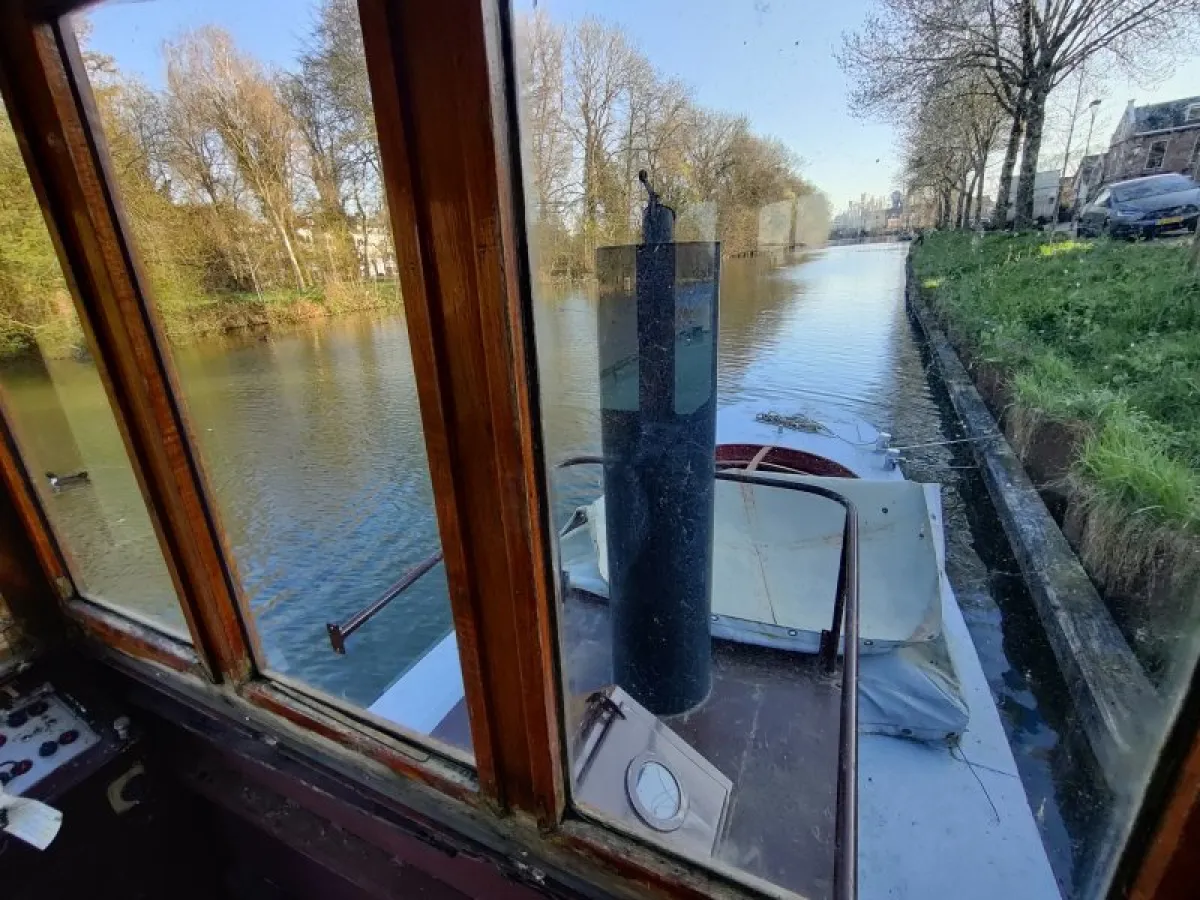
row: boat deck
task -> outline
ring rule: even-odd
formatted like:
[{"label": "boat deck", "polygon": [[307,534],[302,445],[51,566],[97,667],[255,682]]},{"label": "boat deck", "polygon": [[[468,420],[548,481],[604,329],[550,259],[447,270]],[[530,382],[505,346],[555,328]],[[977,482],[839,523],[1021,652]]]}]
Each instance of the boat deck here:
[{"label": "boat deck", "polygon": [[[721,641],[713,641],[713,689],[707,701],[691,713],[662,720],[734,783],[727,823],[716,854],[722,862],[816,900],[831,894],[833,873],[841,676],[824,674],[814,656]],[[566,690],[577,702],[568,702],[568,728],[573,734],[585,696],[611,683],[611,623],[608,604],[574,591],[566,598],[562,623]],[[430,737],[469,751],[470,738],[465,701],[459,700],[431,730]],[[432,672],[415,672],[415,677],[436,680]]]},{"label": "boat deck", "polygon": [[[819,668],[816,657],[722,641],[713,641],[713,689],[706,703],[686,714],[662,720],[734,783],[725,832],[718,844],[717,859],[815,900],[831,894],[833,877],[841,675],[828,676]],[[567,596],[562,625],[565,652],[563,664],[569,693],[577,699],[611,683],[611,622],[607,602],[597,602],[578,592]],[[581,705],[569,703],[572,712]]]},{"label": "boat deck", "polygon": [[[881,734],[859,735],[859,891],[862,898],[951,898],[968,894],[979,900],[1057,900],[1061,896],[1042,844],[1002,722],[962,613],[945,574],[945,535],[935,527],[943,631],[971,717],[958,742],[910,740]],[[711,697],[695,712],[663,721],[734,783],[726,827],[716,853],[719,861],[813,899],[832,893],[840,683],[820,672],[815,656],[713,640],[714,679]],[[453,632],[372,705],[371,710],[413,730],[468,750],[470,743]],[[611,627],[607,604],[570,591],[560,610],[562,661],[568,692],[568,728],[575,724],[587,693],[611,682]],[[869,478],[900,479],[896,470],[884,470],[865,428],[834,436],[790,433],[743,417],[733,439],[795,447],[825,454]],[[936,523],[942,519],[939,487],[925,485],[926,501]]]}]

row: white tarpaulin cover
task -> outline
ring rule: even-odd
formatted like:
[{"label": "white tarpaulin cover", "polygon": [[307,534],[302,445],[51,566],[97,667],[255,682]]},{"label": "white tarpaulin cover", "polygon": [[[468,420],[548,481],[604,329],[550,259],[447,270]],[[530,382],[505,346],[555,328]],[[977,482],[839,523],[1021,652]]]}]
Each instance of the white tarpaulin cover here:
[{"label": "white tarpaulin cover", "polygon": [[[860,730],[935,740],[962,733],[969,714],[942,631],[942,603],[954,601],[946,581],[942,558],[938,488],[904,481],[882,481],[771,474],[775,477],[821,485],[840,492],[855,504],[859,517],[860,645]],[[720,481],[716,482],[713,590],[714,637],[805,653],[817,652],[821,631],[831,625],[845,514],[839,505],[824,498],[785,489]],[[572,587],[604,598],[608,595],[603,496],[577,513],[563,533],[562,562]]]}]

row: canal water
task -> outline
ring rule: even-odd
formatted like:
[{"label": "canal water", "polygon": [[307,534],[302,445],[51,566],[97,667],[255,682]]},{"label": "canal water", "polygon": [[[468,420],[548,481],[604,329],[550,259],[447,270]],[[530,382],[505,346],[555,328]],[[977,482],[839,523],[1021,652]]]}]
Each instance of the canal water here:
[{"label": "canal water", "polygon": [[[438,544],[405,321],[398,316],[345,318],[282,333],[242,336],[183,347],[175,360],[226,535],[271,668],[340,698],[365,706],[451,627],[444,574],[440,566],[350,639],[346,657],[331,652],[324,625],[359,611]],[[836,247],[780,261],[734,260],[723,263],[719,361],[720,403],[749,403],[764,411],[864,421],[892,433],[895,446],[923,445],[904,454],[909,478],[943,483],[949,573],[1005,723],[1034,814],[1066,896],[1086,864],[1085,848],[1103,803],[1086,769],[1063,740],[1067,715],[1064,690],[964,445],[943,443],[960,435],[904,312],[904,243]],[[43,366],[10,366],[0,374],[35,472],[89,469],[89,484],[44,495],[90,592],[180,626],[181,620],[94,368],[85,361],[59,360]],[[599,450],[595,296],[585,288],[540,286],[534,293],[547,459]],[[576,468],[552,481],[556,522],[597,491],[596,475]]]}]

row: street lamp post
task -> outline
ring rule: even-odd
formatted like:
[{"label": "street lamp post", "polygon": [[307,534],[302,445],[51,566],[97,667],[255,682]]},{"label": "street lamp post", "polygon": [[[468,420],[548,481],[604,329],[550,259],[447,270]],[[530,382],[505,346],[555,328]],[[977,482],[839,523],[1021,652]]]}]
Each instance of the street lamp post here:
[{"label": "street lamp post", "polygon": [[[1089,105],[1091,113],[1085,148],[1084,160],[1090,155],[1090,146],[1097,109],[1101,103],[1101,99],[1094,99]],[[1074,210],[1072,219],[1076,232],[1081,204],[1081,198],[1080,191],[1081,185],[1077,184],[1075,190]],[[1083,173],[1077,170],[1077,180],[1079,175]],[[1080,165],[1080,170],[1082,169],[1082,159]]]},{"label": "street lamp post", "polygon": [[1080,102],[1084,85],[1084,80],[1081,73],[1079,80],[1079,85],[1075,102],[1072,108],[1071,118],[1064,153],[1064,157],[1057,185],[1052,213],[1051,231],[1056,231],[1058,222],[1062,196],[1062,182],[1065,177],[1066,171],[1069,164],[1070,150]]}]

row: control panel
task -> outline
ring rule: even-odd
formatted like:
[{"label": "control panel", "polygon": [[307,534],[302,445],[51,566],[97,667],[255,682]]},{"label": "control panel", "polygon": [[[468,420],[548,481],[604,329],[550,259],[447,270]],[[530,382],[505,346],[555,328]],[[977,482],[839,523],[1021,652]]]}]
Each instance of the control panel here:
[{"label": "control panel", "polygon": [[55,772],[99,743],[101,738],[73,705],[49,683],[43,683],[30,690],[19,691],[11,685],[0,686],[0,783],[9,794],[21,795]]}]

